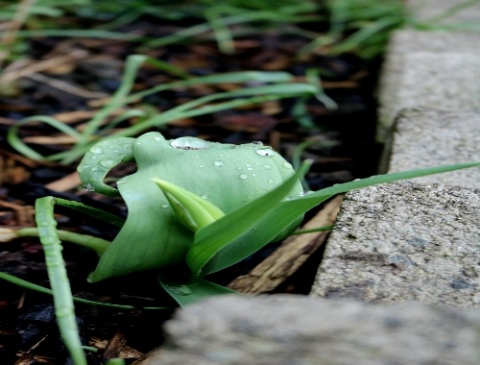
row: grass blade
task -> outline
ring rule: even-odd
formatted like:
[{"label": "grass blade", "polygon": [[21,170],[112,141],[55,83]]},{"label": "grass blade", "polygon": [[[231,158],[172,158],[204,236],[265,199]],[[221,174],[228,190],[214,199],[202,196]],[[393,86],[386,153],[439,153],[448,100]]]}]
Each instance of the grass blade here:
[{"label": "grass blade", "polygon": [[[4,272],[0,272],[0,279],[23,288],[41,293],[48,295],[54,295],[53,291],[50,289],[30,282]],[[111,303],[100,302],[77,297],[73,296],[73,301],[77,303],[83,304],[114,309],[127,310],[135,310],[140,308],[131,305],[127,305]],[[149,311],[156,310],[171,310],[175,308],[170,307],[143,307],[140,309]]]},{"label": "grass blade", "polygon": [[[258,226],[258,221],[269,212],[277,207],[279,203],[286,196],[298,182],[300,177],[304,175],[310,164],[305,162],[296,174],[293,175],[278,187],[256,200],[232,212],[215,222],[200,230],[196,233],[194,242],[187,254],[186,262],[195,275],[204,275],[227,267],[247,257],[269,242],[251,241],[245,244],[237,244],[237,250],[230,249],[230,255],[223,255],[221,259],[214,257],[228,245],[234,244],[240,237],[253,229],[264,229]],[[208,269],[204,269],[207,264],[209,265]],[[279,229],[271,238],[274,238]]]}]

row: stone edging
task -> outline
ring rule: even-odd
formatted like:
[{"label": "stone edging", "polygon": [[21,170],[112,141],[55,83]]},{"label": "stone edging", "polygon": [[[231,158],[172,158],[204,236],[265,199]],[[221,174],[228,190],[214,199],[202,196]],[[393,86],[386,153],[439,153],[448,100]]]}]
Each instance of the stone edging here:
[{"label": "stone edging", "polygon": [[[476,168],[416,179],[406,182],[379,186],[352,192],[346,196],[334,230],[330,236],[322,263],[311,294],[317,297],[353,297],[369,301],[393,301],[412,300],[463,307],[480,307],[480,265],[477,258],[480,254],[480,183],[480,169]],[[379,85],[379,120],[377,138],[386,142],[383,170],[391,172],[471,161],[480,161],[480,33],[399,30],[392,36]],[[480,22],[480,4],[475,9]]]}]

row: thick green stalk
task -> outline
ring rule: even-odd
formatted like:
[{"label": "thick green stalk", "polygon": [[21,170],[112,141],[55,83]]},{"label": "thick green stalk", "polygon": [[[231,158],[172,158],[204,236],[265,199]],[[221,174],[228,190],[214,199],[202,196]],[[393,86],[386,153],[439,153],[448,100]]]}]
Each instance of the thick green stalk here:
[{"label": "thick green stalk", "polygon": [[75,316],[73,300],[69,281],[68,279],[64,261],[61,253],[62,249],[61,242],[58,237],[56,229],[56,222],[53,217],[54,197],[44,197],[37,200],[35,205],[36,213],[36,221],[38,228],[39,237],[44,249],[46,264],[51,287],[53,292],[56,317],[61,335],[75,365],[87,365],[86,357],[83,349]]}]

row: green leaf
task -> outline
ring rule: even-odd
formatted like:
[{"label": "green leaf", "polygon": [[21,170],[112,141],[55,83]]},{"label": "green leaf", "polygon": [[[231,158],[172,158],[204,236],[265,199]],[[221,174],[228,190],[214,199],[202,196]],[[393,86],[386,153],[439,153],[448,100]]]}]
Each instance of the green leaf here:
[{"label": "green leaf", "polygon": [[240,294],[228,288],[211,282],[200,278],[196,278],[188,283],[178,283],[165,277],[159,276],[158,280],[163,289],[182,307],[209,298],[213,296],[229,294],[235,294],[240,295]]},{"label": "green leaf", "polygon": [[[340,184],[305,195],[280,202],[271,211],[267,211],[263,216],[257,215],[255,220],[244,222],[240,220],[241,214],[237,218],[237,222],[230,220],[230,214],[197,233],[195,243],[190,250],[187,259],[187,263],[195,274],[204,275],[212,273],[227,267],[239,261],[239,258],[246,257],[246,250],[253,254],[255,246],[259,248],[271,241],[275,234],[295,223],[306,212],[337,194],[374,185],[451,171],[466,168],[480,166],[480,161],[460,164],[435,167],[375,176],[368,178]],[[229,231],[234,224],[237,229],[242,230],[242,234],[235,230],[230,233]],[[244,207],[244,217],[249,217],[248,207]],[[235,241],[237,236],[243,234],[241,241]],[[253,208],[261,198],[250,204]],[[253,225],[259,229],[251,230]],[[249,229],[248,223],[252,224]]]},{"label": "green leaf", "polygon": [[[128,208],[128,217],[120,232],[102,256],[96,269],[90,279],[96,281],[137,271],[161,268],[184,262],[187,252],[194,241],[193,234],[180,224],[168,200],[152,179],[157,178],[167,181],[207,200],[227,214],[274,189],[294,173],[290,164],[269,147],[254,143],[239,145],[215,143],[191,137],[183,137],[167,141],[159,132],[151,132],[141,136],[132,142],[132,155],[137,165],[136,172],[117,181],[118,189]],[[299,194],[303,190],[299,182],[295,186],[295,194]],[[93,156],[88,155],[90,170],[99,167],[90,163]],[[95,174],[96,170],[88,172],[88,176]],[[108,143],[115,143],[115,139],[110,139]],[[86,173],[86,169],[82,169],[81,176]]]},{"label": "green leaf", "polygon": [[204,199],[184,189],[179,186],[160,179],[152,179],[161,189],[167,198],[179,222],[194,232],[216,221],[225,215],[218,207]]},{"label": "green leaf", "polygon": [[[194,243],[187,254],[187,264],[195,275],[205,275],[220,270],[244,259],[265,245],[281,231],[272,232],[267,239],[259,240],[241,239],[250,231],[264,230],[264,226],[258,223],[264,216],[277,207],[281,200],[285,198],[299,182],[300,178],[305,174],[310,164],[305,162],[298,171],[282,184],[267,194],[228,214],[219,220],[196,232]],[[218,256],[217,254],[228,247],[229,255]],[[208,270],[203,269],[208,263]]]}]

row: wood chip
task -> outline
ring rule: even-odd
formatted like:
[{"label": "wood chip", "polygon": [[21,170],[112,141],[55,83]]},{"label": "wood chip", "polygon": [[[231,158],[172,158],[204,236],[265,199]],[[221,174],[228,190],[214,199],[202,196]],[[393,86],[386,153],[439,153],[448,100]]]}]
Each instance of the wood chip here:
[{"label": "wood chip", "polygon": [[45,186],[47,188],[53,191],[60,192],[64,192],[72,189],[77,187],[78,186],[82,183],[79,176],[77,172],[74,172],[60,179],[50,183]]},{"label": "wood chip", "polygon": [[[91,346],[93,346],[101,350],[107,351],[111,354],[116,353],[115,357],[126,359],[136,359],[141,358],[145,354],[141,352],[126,345],[125,339],[122,334],[116,333],[110,341],[104,340],[99,339],[92,336],[89,341]],[[113,353],[109,351],[113,348],[117,349],[113,352]],[[109,354],[104,354],[104,358],[109,358],[105,356]],[[117,350],[120,350],[119,353]]]},{"label": "wood chip", "polygon": [[[325,241],[329,232],[316,232],[289,237],[277,250],[258,265],[248,274],[240,276],[231,282],[228,287],[241,293],[257,294],[269,292],[276,288],[289,277],[297,271],[302,265]],[[338,212],[344,195],[339,195],[326,204],[322,210],[314,217],[302,227],[302,230],[312,229],[323,226],[334,224]]]}]

